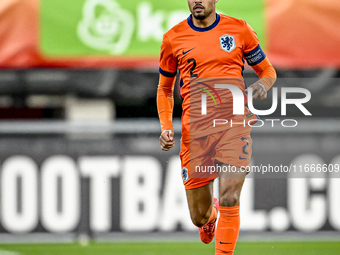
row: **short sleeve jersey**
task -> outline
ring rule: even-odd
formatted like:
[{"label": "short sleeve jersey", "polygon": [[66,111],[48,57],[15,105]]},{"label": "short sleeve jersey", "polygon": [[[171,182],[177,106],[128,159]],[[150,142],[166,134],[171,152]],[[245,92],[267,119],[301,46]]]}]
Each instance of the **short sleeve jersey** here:
[{"label": "short sleeve jersey", "polygon": [[[163,41],[161,46],[160,65],[159,71],[163,75],[169,77],[174,77],[179,69],[181,80],[181,96],[184,98],[182,123],[184,130],[182,129],[183,137],[186,129],[189,129],[190,115],[189,111],[190,97],[190,82],[196,78],[243,78],[244,59],[252,66],[262,62],[266,57],[259,44],[259,41],[255,32],[244,20],[233,18],[225,15],[217,14],[215,22],[208,27],[202,28],[196,27],[193,23],[190,16],[185,20],[181,22],[164,34]],[[239,84],[240,89],[244,91],[245,87],[244,83]],[[250,113],[247,108],[245,114]]]}]

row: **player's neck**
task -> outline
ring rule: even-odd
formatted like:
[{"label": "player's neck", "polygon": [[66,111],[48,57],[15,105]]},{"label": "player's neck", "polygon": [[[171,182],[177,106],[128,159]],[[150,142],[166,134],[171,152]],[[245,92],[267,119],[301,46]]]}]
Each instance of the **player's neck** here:
[{"label": "player's neck", "polygon": [[208,17],[204,18],[206,19],[200,20],[196,19],[192,14],[191,17],[193,24],[197,27],[203,28],[211,26],[216,20],[216,12],[211,13]]}]

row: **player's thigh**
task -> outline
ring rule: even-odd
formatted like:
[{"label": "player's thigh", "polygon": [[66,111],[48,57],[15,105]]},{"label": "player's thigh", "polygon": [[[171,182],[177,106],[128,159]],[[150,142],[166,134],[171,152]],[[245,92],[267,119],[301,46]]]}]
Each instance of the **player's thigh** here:
[{"label": "player's thigh", "polygon": [[219,184],[220,206],[238,206],[239,204],[240,196],[241,192],[247,172],[242,168],[223,163],[218,163],[216,164],[225,170],[225,171],[219,173]]},{"label": "player's thigh", "polygon": [[[247,168],[249,166],[252,154],[252,140],[250,134],[252,128],[248,126],[244,127],[242,126],[240,127],[233,127],[227,130],[221,135],[220,140],[216,147],[216,153],[214,158],[215,162],[219,162],[243,168]],[[220,169],[217,170],[220,172]]]},{"label": "player's thigh", "polygon": [[213,198],[213,181],[210,182],[210,183],[204,186],[198,188],[190,189],[186,189],[186,194],[189,208],[191,216],[194,217],[198,217],[208,215],[210,214],[212,208]]},{"label": "player's thigh", "polygon": [[180,154],[182,169],[182,176],[183,182],[186,190],[193,190],[207,185],[218,176],[214,168],[214,162],[211,158],[214,156],[214,152],[213,147],[216,142],[216,139],[212,139],[215,137],[205,137],[207,138],[196,139],[189,142],[190,143],[181,142],[181,150]]}]

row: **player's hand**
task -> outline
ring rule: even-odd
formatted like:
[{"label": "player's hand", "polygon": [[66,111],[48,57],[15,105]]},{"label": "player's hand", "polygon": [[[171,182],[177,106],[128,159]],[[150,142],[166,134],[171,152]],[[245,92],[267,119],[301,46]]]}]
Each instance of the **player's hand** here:
[{"label": "player's hand", "polygon": [[249,88],[252,88],[253,99],[258,99],[263,100],[267,98],[267,92],[263,84],[259,82],[257,82],[248,87],[245,91],[248,92]]},{"label": "player's hand", "polygon": [[172,130],[168,129],[162,132],[159,138],[160,139],[160,143],[162,150],[167,151],[174,147],[175,142],[174,141],[174,132]]}]

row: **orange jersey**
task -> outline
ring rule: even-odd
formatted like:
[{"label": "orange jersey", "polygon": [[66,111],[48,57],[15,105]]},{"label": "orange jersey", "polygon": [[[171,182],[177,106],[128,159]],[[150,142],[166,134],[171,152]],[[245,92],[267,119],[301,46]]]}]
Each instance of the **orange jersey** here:
[{"label": "orange jersey", "polygon": [[[195,27],[190,17],[172,28],[164,36],[161,48],[160,67],[160,73],[166,76],[175,75],[178,68],[185,85],[189,84],[191,78],[197,77],[201,78],[222,77],[234,77],[241,78],[244,64],[243,59],[245,54],[249,53],[259,46],[259,41],[253,29],[243,20],[217,14],[216,20],[211,26],[204,28]],[[258,59],[254,64],[259,63],[266,58],[262,51]],[[187,87],[183,86],[181,90],[181,95],[185,94]]]},{"label": "orange jersey", "polygon": [[[190,90],[190,85],[196,78],[231,78],[235,80],[233,84],[243,91],[245,101],[244,108],[245,106],[244,116],[234,116],[232,113],[224,111],[224,116],[214,116],[217,118],[231,118],[236,120],[240,120],[251,114],[246,106],[247,97],[244,92],[245,86],[242,76],[244,65],[244,59],[246,59],[249,65],[254,66],[258,65],[267,58],[259,45],[259,41],[255,32],[245,21],[227,16],[217,14],[216,20],[211,26],[203,28],[199,28],[194,25],[191,20],[191,16],[187,19],[181,22],[168,31],[164,36],[161,48],[160,65],[159,71],[161,75],[168,77],[174,77],[179,69],[181,80],[181,95],[183,99],[182,133],[185,140],[189,139],[190,127],[190,104],[190,97],[194,95]],[[232,101],[224,105],[224,109],[229,108],[232,112]],[[207,123],[203,121],[201,131],[206,130]],[[228,91],[227,99],[231,99],[231,95]],[[202,132],[195,132],[199,136],[203,136]],[[219,130],[215,130],[214,132],[222,131],[222,126]],[[200,121],[202,124],[202,117]]]}]

